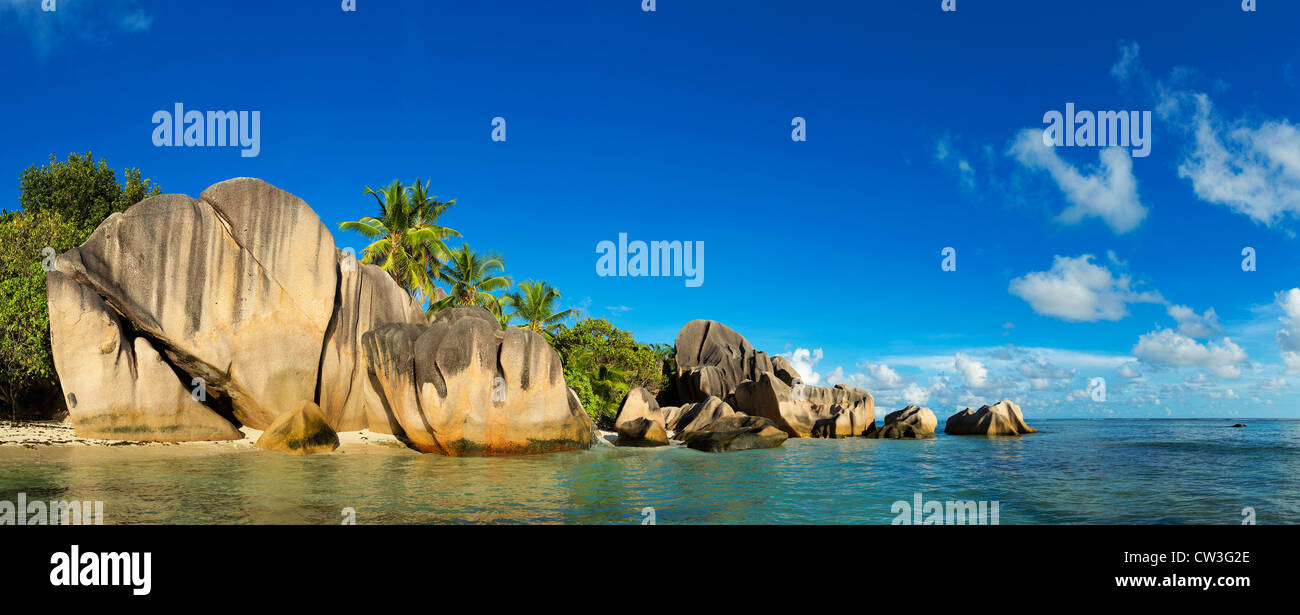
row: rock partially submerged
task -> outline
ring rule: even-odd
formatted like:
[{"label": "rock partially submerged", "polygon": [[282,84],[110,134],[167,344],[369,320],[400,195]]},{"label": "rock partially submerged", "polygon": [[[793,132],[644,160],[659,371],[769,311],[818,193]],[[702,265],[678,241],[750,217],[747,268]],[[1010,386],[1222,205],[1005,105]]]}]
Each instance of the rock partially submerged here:
[{"label": "rock partially submerged", "polygon": [[792,437],[844,437],[861,435],[874,421],[874,398],[866,391],[840,384],[832,388],[804,385],[788,386],[771,372],[765,372],[755,381],[742,382],[735,392],[735,408],[741,412],[770,419],[780,429]]},{"label": "rock partially submerged", "polygon": [[526,454],[590,448],[594,441],[594,426],[570,393],[562,374],[560,357],[541,335],[529,330],[514,328],[503,331],[493,315],[480,307],[460,307],[438,312],[430,327],[396,323],[369,332],[361,336],[370,370],[378,384],[378,390],[411,443],[421,451],[457,456],[486,456]]},{"label": "rock partially submerged", "polygon": [[682,434],[681,439],[685,445],[693,449],[708,452],[721,452],[778,447],[789,437],[770,420],[765,418],[738,414],[734,414],[719,419],[703,429]]},{"label": "rock partially submerged", "polygon": [[711,396],[706,400],[700,403],[689,404],[675,410],[668,418],[668,428],[680,434],[704,429],[720,419],[737,414],[729,404],[718,398]]},{"label": "rock partially submerged", "polygon": [[304,400],[298,403],[293,409],[282,414],[272,423],[256,442],[255,446],[263,449],[302,455],[333,452],[340,444],[337,433],[330,426],[324,414],[318,406],[312,402]]},{"label": "rock partially submerged", "polygon": [[937,418],[930,409],[913,405],[909,405],[903,409],[889,413],[885,416],[883,425],[877,429],[874,425],[864,435],[869,438],[878,439],[917,439],[934,438],[937,425]]},{"label": "rock partially submerged", "polygon": [[618,436],[615,445],[622,447],[656,447],[665,446],[669,444],[667,435],[662,423],[643,417],[621,422],[616,428]]},{"label": "rock partially submerged", "polygon": [[1009,400],[1004,400],[991,406],[985,404],[977,412],[967,408],[947,419],[944,432],[953,435],[1017,435],[1037,432],[1038,430],[1027,425],[1024,420],[1020,407]]},{"label": "rock partially submerged", "polygon": [[644,447],[663,446],[668,444],[664,415],[653,396],[645,388],[637,387],[630,390],[625,396],[614,422],[618,437],[616,445]]}]

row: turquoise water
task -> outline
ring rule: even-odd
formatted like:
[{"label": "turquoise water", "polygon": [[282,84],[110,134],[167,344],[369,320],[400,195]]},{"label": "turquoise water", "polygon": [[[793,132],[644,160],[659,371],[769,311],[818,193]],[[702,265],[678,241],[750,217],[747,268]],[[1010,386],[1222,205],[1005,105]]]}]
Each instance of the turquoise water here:
[{"label": "turquoise water", "polygon": [[257,450],[175,455],[169,447],[145,449],[108,448],[76,453],[12,451],[0,458],[0,500],[15,501],[19,491],[31,499],[104,500],[105,523],[306,523],[339,523],[343,507],[356,509],[356,523],[641,523],[643,507],[653,507],[657,523],[891,523],[891,504],[922,494],[923,500],[997,500],[1001,524],[1241,523],[1243,507],[1254,507],[1259,524],[1300,522],[1300,421],[1240,420],[1250,426],[1233,430],[1225,420],[1032,420],[1042,433],[1012,438],[941,436],[929,441],[790,440],[779,449],[710,454],[684,449],[596,449],[586,452],[512,458],[449,458],[394,449],[299,458]]}]

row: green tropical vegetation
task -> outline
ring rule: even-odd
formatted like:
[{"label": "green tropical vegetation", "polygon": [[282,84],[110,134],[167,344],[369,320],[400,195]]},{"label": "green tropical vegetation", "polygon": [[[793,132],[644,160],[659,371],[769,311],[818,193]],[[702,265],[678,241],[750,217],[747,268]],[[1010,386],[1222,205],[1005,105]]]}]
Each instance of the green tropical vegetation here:
[{"label": "green tropical vegetation", "polygon": [[571,325],[559,325],[550,337],[551,344],[562,357],[566,382],[574,389],[587,412],[602,425],[609,426],[624,395],[632,388],[642,387],[652,391],[660,390],[669,384],[665,366],[672,356],[672,346],[643,344],[636,341],[630,332],[616,328],[604,318],[588,318]]},{"label": "green tropical vegetation", "polygon": [[[516,284],[505,272],[505,258],[497,252],[477,252],[463,239],[454,249],[447,242],[462,235],[439,222],[456,200],[441,201],[429,193],[429,183],[418,179],[410,186],[396,179],[384,188],[363,190],[378,204],[378,214],[339,224],[341,230],[356,232],[369,241],[361,260],[379,266],[426,308],[430,318],[440,310],[461,306],[480,306],[493,313],[503,329],[514,326],[541,333],[561,355],[565,378],[593,418],[608,428],[620,401],[630,388],[641,387],[656,391],[667,385],[673,359],[671,346],[643,344],[602,318],[582,318],[579,310],[561,305],[561,291],[544,281],[531,279]],[[125,169],[120,176],[105,161],[88,152],[70,154],[64,161],[52,156],[46,165],[26,168],[20,175],[20,211],[0,211],[0,410],[17,419],[27,406],[43,405],[46,414],[60,397],[51,353],[43,261],[49,247],[57,254],[83,243],[105,218],[162,191],[137,169]]]},{"label": "green tropical vegetation", "polygon": [[430,301],[435,297],[434,281],[442,275],[441,263],[451,252],[445,244],[446,239],[460,235],[458,231],[436,224],[439,218],[455,201],[441,202],[427,193],[427,186],[417,178],[414,186],[405,186],[396,179],[387,188],[376,191],[366,186],[364,193],[374,197],[379,207],[378,217],[367,216],[355,221],[345,221],[338,226],[342,230],[354,231],[373,241],[363,249],[363,262],[378,265],[420,302]]},{"label": "green tropical vegetation", "polygon": [[577,311],[571,308],[559,311],[556,302],[561,296],[558,290],[545,282],[529,280],[518,284],[518,290],[506,294],[503,299],[503,303],[512,309],[511,316],[519,318],[523,322],[522,327],[544,335],[549,339],[565,319],[577,316]]},{"label": "green tropical vegetation", "polygon": [[52,408],[27,408],[34,404],[57,405],[60,397],[51,353],[48,311],[43,263],[49,254],[45,248],[61,253],[84,242],[104,219],[147,197],[159,194],[161,189],[135,169],[124,170],[121,181],[104,159],[96,160],[91,152],[70,154],[63,162],[51,155],[48,165],[31,166],[21,173],[19,203],[22,210],[0,212],[0,404],[11,418],[17,418],[32,410],[38,410],[37,416],[48,414]]},{"label": "green tropical vegetation", "polygon": [[440,264],[440,278],[450,286],[448,297],[430,305],[429,314],[451,307],[477,306],[486,309],[499,317],[502,311],[502,298],[495,293],[509,288],[512,282],[510,277],[504,274],[504,258],[495,252],[482,254],[475,252],[468,243],[462,243],[460,247],[449,254],[446,262]]}]

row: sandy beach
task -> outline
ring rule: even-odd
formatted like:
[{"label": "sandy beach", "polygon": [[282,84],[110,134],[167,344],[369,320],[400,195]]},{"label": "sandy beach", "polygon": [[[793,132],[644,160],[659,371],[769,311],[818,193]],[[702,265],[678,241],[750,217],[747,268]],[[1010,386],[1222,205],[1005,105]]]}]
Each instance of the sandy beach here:
[{"label": "sandy beach", "polygon": [[[166,448],[169,454],[198,454],[228,452],[260,452],[270,454],[280,454],[258,449],[254,445],[263,432],[247,427],[240,428],[245,437],[238,440],[170,443],[96,439],[77,437],[72,422],[38,421],[0,421],[0,456],[9,457],[22,454],[26,451],[57,451],[61,452],[119,447],[144,451]],[[341,444],[334,452],[338,454],[363,454],[379,452],[420,454],[406,446],[393,435],[364,430],[337,433]]]}]

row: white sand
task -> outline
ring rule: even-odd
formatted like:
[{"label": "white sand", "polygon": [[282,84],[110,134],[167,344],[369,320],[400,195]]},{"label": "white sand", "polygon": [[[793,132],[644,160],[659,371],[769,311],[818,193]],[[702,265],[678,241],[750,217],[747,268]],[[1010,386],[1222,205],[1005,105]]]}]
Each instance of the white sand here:
[{"label": "white sand", "polygon": [[[18,422],[0,421],[0,447],[33,449],[51,447],[61,448],[126,446],[133,447],[159,447],[170,446],[219,450],[252,450],[262,431],[246,427],[240,428],[245,438],[238,440],[171,443],[92,439],[77,437],[71,422]],[[335,453],[366,453],[380,447],[384,450],[410,450],[394,436],[365,430],[338,433],[340,445]]]}]

